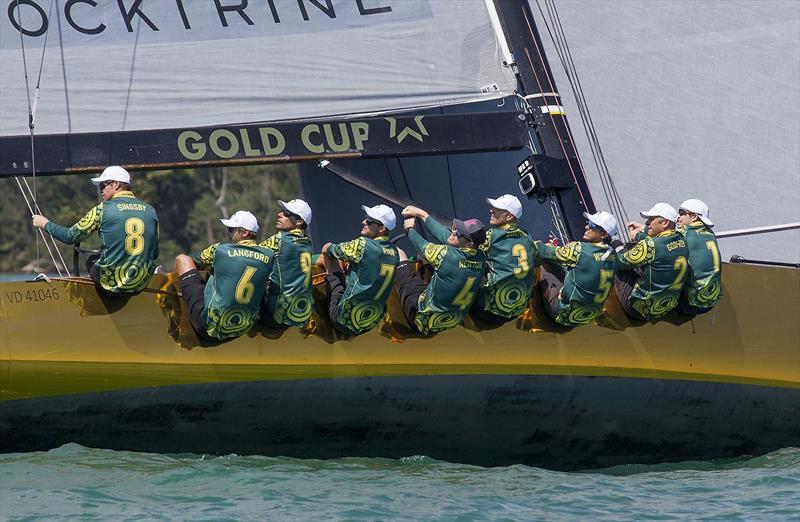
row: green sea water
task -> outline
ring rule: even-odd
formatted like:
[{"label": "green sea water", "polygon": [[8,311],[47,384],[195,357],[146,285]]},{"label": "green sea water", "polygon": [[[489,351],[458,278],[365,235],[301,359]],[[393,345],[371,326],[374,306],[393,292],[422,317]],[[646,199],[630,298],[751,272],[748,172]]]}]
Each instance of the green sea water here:
[{"label": "green sea water", "polygon": [[760,457],[720,461],[674,463],[651,466],[622,466],[594,472],[564,473],[523,466],[488,468],[444,462],[418,456],[401,459],[351,458],[324,461],[251,456],[168,455],[102,450],[71,444],[46,452],[0,455],[0,519],[9,520],[399,520],[800,520],[800,449],[788,448]]}]

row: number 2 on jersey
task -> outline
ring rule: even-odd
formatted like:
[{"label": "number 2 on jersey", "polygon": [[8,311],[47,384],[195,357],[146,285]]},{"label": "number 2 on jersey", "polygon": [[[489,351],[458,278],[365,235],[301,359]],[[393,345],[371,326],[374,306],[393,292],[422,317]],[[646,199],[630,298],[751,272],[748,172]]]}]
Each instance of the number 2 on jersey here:
[{"label": "number 2 on jersey", "polygon": [[673,283],[670,287],[671,290],[680,290],[683,284],[683,281],[686,274],[687,268],[687,260],[684,256],[680,256],[675,259],[674,268],[678,273]]}]

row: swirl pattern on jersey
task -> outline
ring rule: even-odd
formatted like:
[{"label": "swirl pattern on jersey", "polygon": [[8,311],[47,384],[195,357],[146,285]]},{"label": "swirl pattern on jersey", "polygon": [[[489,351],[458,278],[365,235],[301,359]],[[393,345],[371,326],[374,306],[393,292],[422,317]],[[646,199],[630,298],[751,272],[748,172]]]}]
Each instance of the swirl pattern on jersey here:
[{"label": "swirl pattern on jersey", "polygon": [[526,283],[515,281],[510,281],[495,289],[494,300],[494,304],[497,309],[504,314],[521,313],[527,304],[530,292]]},{"label": "swirl pattern on jersey", "polygon": [[231,337],[237,337],[247,332],[255,321],[253,316],[246,309],[238,308],[233,308],[225,311],[221,316],[218,310],[210,309],[208,311],[207,333],[211,336],[220,339]]}]

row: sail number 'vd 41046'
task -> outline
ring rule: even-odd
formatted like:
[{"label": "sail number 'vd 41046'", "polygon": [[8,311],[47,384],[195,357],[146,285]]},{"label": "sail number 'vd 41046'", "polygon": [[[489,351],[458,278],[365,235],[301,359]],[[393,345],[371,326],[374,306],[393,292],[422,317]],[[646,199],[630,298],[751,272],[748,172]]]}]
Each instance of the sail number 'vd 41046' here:
[{"label": "sail number 'vd 41046'", "polygon": [[56,289],[50,288],[44,289],[40,288],[26,291],[15,291],[4,292],[5,298],[9,304],[19,304],[33,302],[59,301],[60,295]]}]

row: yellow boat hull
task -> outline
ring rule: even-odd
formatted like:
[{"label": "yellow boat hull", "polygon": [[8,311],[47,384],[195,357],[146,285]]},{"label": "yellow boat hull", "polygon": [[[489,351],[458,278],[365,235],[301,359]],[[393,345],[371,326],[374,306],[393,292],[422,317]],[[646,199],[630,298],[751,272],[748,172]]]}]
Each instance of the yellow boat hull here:
[{"label": "yellow boat hull", "polygon": [[[430,455],[437,458],[491,465],[519,462],[561,469],[758,453],[800,443],[800,270],[725,265],[724,298],[713,312],[689,320],[630,326],[611,303],[605,324],[568,329],[555,327],[533,304],[532,313],[497,328],[484,328],[473,323],[427,338],[404,336],[401,320],[352,339],[335,340],[321,318],[314,329],[258,332],[215,347],[192,346],[184,313],[168,279],[157,275],[150,285],[156,293],[142,293],[111,313],[90,285],[66,281],[0,283],[0,451],[26,451],[71,442],[118,449],[281,454],[305,457]],[[390,303],[390,316],[397,316],[396,303]],[[152,425],[149,417],[162,418],[163,424]]]}]

